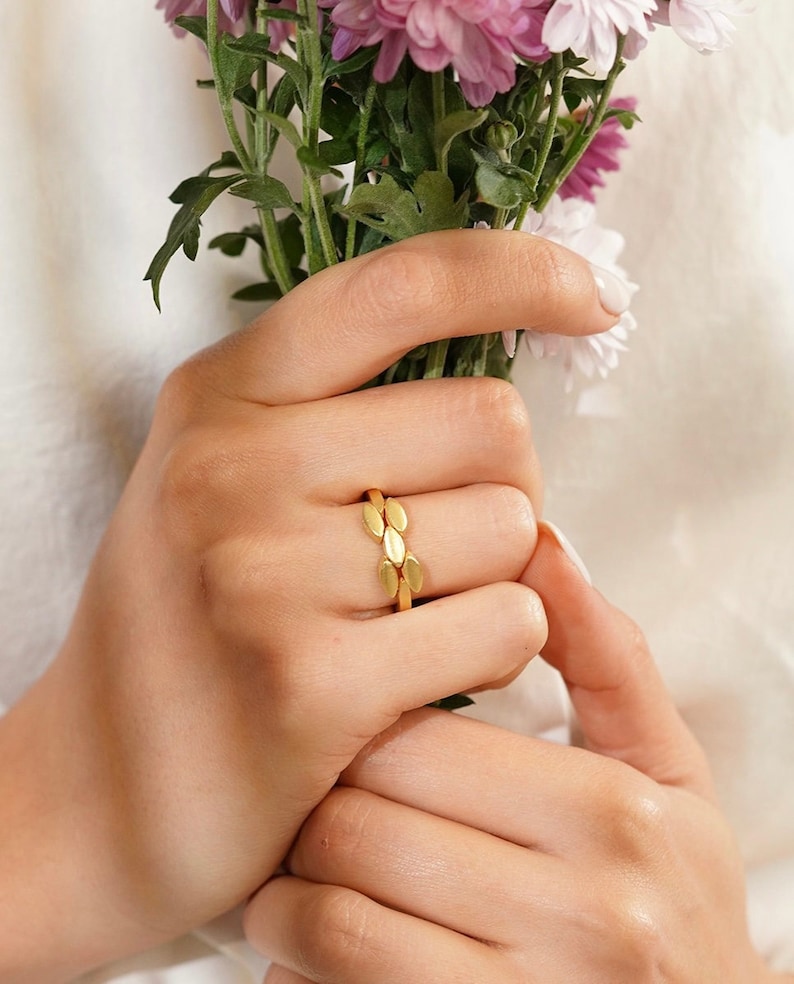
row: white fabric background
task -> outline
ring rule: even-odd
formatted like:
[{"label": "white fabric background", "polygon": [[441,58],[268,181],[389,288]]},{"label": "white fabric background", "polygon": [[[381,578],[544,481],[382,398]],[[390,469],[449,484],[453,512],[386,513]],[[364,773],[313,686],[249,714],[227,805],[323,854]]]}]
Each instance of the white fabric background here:
[{"label": "white fabric background", "polygon": [[[524,358],[517,377],[532,410],[548,480],[547,514],[564,528],[587,561],[597,584],[644,625],[682,711],[710,753],[723,801],[748,863],[751,921],[759,945],[780,968],[794,969],[794,593],[790,572],[794,529],[790,502],[794,479],[794,231],[794,87],[787,73],[788,39],[794,37],[794,6],[786,0],[761,0],[757,14],[741,24],[734,50],[706,60],[664,33],[621,79],[621,90],[638,92],[644,124],[631,133],[633,149],[601,201],[602,219],[627,235],[626,265],[643,287],[634,307],[642,325],[621,368],[609,381],[565,396],[557,369]],[[238,263],[203,252],[196,267],[178,258],[165,277],[161,317],[140,279],[163,235],[172,209],[165,197],[180,180],[210,162],[225,145],[209,97],[192,86],[205,69],[193,43],[176,43],[148,3],[111,4],[98,0],[64,0],[57,4],[6,4],[0,50],[0,541],[0,709],[11,704],[51,657],[64,633],[89,559],[145,434],[154,396],[166,372],[189,353],[242,323],[252,310],[226,300],[231,290],[250,279]],[[262,965],[234,939],[234,923],[89,978],[133,984],[255,981]],[[529,731],[558,724],[563,711],[556,684],[536,668],[506,694],[480,700],[478,713]],[[227,227],[218,214],[207,221],[207,234]]]}]

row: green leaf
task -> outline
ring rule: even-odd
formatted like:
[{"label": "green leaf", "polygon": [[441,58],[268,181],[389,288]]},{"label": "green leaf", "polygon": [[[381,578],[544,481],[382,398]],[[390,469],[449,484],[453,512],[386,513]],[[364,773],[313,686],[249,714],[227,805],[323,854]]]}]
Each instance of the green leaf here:
[{"label": "green leaf", "polygon": [[282,293],[276,282],[271,281],[251,284],[244,287],[232,294],[232,299],[242,301],[259,302],[277,300],[282,297]]},{"label": "green leaf", "polygon": [[288,119],[268,110],[262,113],[263,117],[275,127],[288,141],[297,151],[302,145],[302,139],[295,125]]},{"label": "green leaf", "polygon": [[305,251],[305,246],[301,221],[299,216],[293,212],[277,222],[283,246],[290,267],[295,268],[299,266]]},{"label": "green leaf", "polygon": [[468,205],[465,197],[455,202],[452,181],[441,172],[429,171],[420,175],[415,184],[413,191],[401,188],[391,175],[383,175],[376,185],[362,184],[354,188],[347,206],[339,210],[354,217],[363,223],[379,230],[392,241],[398,241],[421,233],[439,229],[460,228],[466,224]]},{"label": "green leaf", "polygon": [[436,125],[434,139],[436,153],[439,159],[448,152],[454,138],[462,133],[473,130],[488,118],[488,109],[480,110],[464,110],[455,112],[446,116]]},{"label": "green leaf", "polygon": [[200,219],[215,199],[225,190],[241,179],[239,173],[218,177],[214,177],[206,174],[183,181],[170,198],[181,205],[171,222],[165,242],[155,255],[143,280],[151,280],[154,302],[160,310],[159,289],[161,280],[168,263],[180,247],[190,260],[194,260],[197,253],[200,233]]},{"label": "green leaf", "polygon": [[206,46],[207,42],[207,20],[206,16],[187,16],[181,15],[174,19],[175,26],[199,38]]},{"label": "green leaf", "polygon": [[241,255],[249,241],[255,242],[260,248],[264,250],[264,239],[259,226],[250,225],[237,232],[224,233],[213,238],[208,245],[208,249],[218,249],[225,255],[232,257]]},{"label": "green leaf", "polygon": [[470,697],[460,694],[456,694],[433,702],[426,706],[452,711],[474,705],[475,701]]},{"label": "green leaf", "polygon": [[483,150],[482,152],[474,151],[473,156],[478,165],[475,174],[476,188],[482,200],[495,207],[513,208],[526,201],[533,201],[536,197],[536,190],[533,184],[533,174],[516,165],[499,161],[494,152]]},{"label": "green leaf", "polygon": [[279,180],[268,175],[244,174],[241,181],[234,187],[230,189],[230,194],[254,202],[257,208],[272,209],[280,207],[294,209],[296,205],[291,194],[285,184]]},{"label": "green leaf", "polygon": [[232,99],[235,91],[250,83],[253,74],[261,63],[262,59],[236,50],[233,46],[238,39],[229,34],[224,33],[221,37],[218,47],[218,69],[216,83],[219,99],[222,104],[227,103]]},{"label": "green leaf", "polygon": [[343,176],[342,172],[326,163],[321,156],[313,154],[308,147],[302,145],[297,148],[296,156],[304,171],[310,171],[317,175],[332,174],[337,177],[342,178]]}]

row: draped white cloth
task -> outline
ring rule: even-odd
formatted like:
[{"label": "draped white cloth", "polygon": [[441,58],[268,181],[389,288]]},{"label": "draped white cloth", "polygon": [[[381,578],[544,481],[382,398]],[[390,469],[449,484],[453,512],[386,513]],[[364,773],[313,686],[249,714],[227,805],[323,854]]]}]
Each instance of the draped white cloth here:
[{"label": "draped white cloth", "polygon": [[[767,0],[740,26],[734,50],[706,60],[659,31],[646,54],[621,77],[622,92],[637,92],[644,123],[631,133],[632,150],[600,203],[602,218],[627,236],[626,266],[643,287],[634,305],[641,325],[622,366],[608,381],[564,393],[558,369],[523,358],[517,378],[531,408],[548,481],[547,511],[582,552],[598,585],[644,625],[679,707],[709,753],[724,804],[747,860],[751,924],[759,947],[778,968],[794,970],[794,594],[790,573],[794,526],[790,504],[794,480],[794,231],[794,88],[787,74],[788,39],[794,37],[794,4]],[[0,708],[9,706],[45,666],[65,633],[89,559],[144,437],[155,394],[167,371],[194,350],[241,324],[252,311],[226,300],[233,289],[251,278],[239,262],[203,253],[196,269],[179,257],[163,283],[164,315],[157,315],[141,277],[171,218],[166,196],[180,180],[209,163],[225,145],[210,96],[192,85],[207,70],[192,42],[176,43],[148,2],[111,5],[103,0],[64,0],[56,5],[7,4],[0,46],[0,498]],[[260,979],[264,964],[240,939],[232,916],[185,940],[85,978],[134,984],[241,984]],[[565,707],[557,681],[538,666],[506,693],[481,698],[477,713],[526,732],[565,727]],[[241,216],[209,217],[207,233],[234,227]]]}]

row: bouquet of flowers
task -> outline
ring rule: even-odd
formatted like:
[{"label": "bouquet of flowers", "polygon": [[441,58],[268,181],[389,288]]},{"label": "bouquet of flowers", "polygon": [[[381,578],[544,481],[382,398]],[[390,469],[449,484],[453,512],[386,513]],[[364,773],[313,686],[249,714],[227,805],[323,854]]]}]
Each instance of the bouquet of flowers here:
[{"label": "bouquet of flowers", "polygon": [[[277,299],[307,277],[328,266],[423,232],[471,227],[510,228],[551,239],[584,255],[591,263],[621,278],[628,295],[635,289],[618,265],[623,237],[596,224],[593,191],[618,164],[618,153],[626,142],[622,132],[637,120],[633,98],[613,99],[613,87],[627,60],[639,55],[657,25],[667,25],[699,51],[718,51],[730,42],[733,15],[745,11],[744,0],[272,0],[159,0],[158,5],[178,32],[196,35],[206,47],[213,77],[198,84],[215,92],[231,146],[199,174],[182,182],[170,197],[179,208],[147,273],[158,305],[161,278],[168,262],[180,248],[191,260],[197,256],[202,213],[224,192],[251,202],[258,221],[215,238],[209,245],[233,257],[251,245],[259,252],[263,278],[238,292],[236,298],[261,302]],[[493,375],[507,379],[521,333],[535,355],[562,355],[567,368],[603,375],[616,364],[634,320],[629,312],[605,335],[574,339],[517,331],[441,341],[408,353],[372,383],[456,375]],[[300,202],[269,170],[278,141],[290,143],[303,178]]]}]

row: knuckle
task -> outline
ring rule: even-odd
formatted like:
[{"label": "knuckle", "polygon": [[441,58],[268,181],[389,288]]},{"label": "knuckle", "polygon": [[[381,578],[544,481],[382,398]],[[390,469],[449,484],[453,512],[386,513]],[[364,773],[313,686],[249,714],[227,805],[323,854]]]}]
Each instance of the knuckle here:
[{"label": "knuckle", "polygon": [[313,896],[305,905],[296,951],[297,963],[302,974],[312,978],[318,975],[321,979],[348,980],[353,967],[368,962],[368,957],[378,950],[374,935],[370,930],[372,905],[368,899],[352,891],[334,886],[325,886],[315,891]]},{"label": "knuckle", "polygon": [[527,407],[515,386],[503,380],[488,379],[479,380],[477,413],[480,417],[491,424],[506,454],[525,451],[530,447],[532,438],[531,423]]},{"label": "knuckle", "polygon": [[305,827],[300,843],[302,857],[308,857],[313,862],[312,869],[346,858],[361,858],[361,853],[372,838],[373,802],[370,796],[357,789],[335,787],[315,809]]},{"label": "knuckle", "polygon": [[204,360],[201,353],[173,369],[166,378],[159,392],[155,408],[155,422],[167,421],[172,427],[182,428],[198,418],[207,404],[206,374],[204,370]]},{"label": "knuckle", "polygon": [[672,827],[667,805],[654,784],[625,767],[613,770],[601,797],[601,824],[613,855],[637,865],[655,865],[661,857],[668,855],[673,836]]},{"label": "knuckle", "polygon": [[490,513],[493,539],[515,552],[525,563],[528,554],[534,547],[537,536],[536,520],[530,499],[523,491],[513,486],[506,485],[495,487],[489,496],[487,508]]},{"label": "knuckle", "polygon": [[356,298],[360,317],[368,323],[382,322],[385,318],[396,324],[411,324],[431,318],[441,305],[454,303],[455,297],[443,260],[424,250],[418,250],[409,239],[370,254],[356,266],[350,285]]},{"label": "knuckle", "polygon": [[501,630],[501,648],[507,661],[512,659],[516,665],[527,662],[539,652],[546,640],[548,629],[544,607],[538,593],[518,583],[507,582],[496,586],[501,595],[497,606],[499,623]]},{"label": "knuckle", "polygon": [[217,517],[223,513],[212,508],[223,502],[240,487],[240,456],[233,443],[220,441],[204,427],[193,426],[183,433],[178,441],[169,448],[162,462],[158,482],[158,497],[169,528],[178,530],[185,526],[194,527],[211,516]]},{"label": "knuckle", "polygon": [[595,938],[606,942],[609,949],[607,960],[613,967],[615,979],[630,981],[634,984],[658,984],[663,956],[665,936],[657,906],[652,894],[643,888],[621,882],[602,893],[594,912],[590,912],[590,929]]}]

